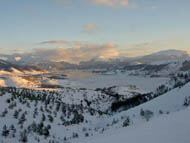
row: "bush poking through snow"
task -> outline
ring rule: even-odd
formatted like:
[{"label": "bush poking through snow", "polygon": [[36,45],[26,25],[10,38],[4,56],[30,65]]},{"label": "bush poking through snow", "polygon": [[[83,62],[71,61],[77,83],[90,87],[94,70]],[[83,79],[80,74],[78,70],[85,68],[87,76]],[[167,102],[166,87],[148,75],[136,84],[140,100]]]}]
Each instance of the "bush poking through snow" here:
[{"label": "bush poking through snow", "polygon": [[4,125],[3,128],[2,132],[2,136],[7,137],[9,134],[9,130],[8,130],[6,125]]},{"label": "bush poking through snow", "polygon": [[159,110],[159,114],[163,114],[163,111],[161,110]]},{"label": "bush poking through snow", "polygon": [[88,137],[89,135],[89,133],[85,133],[85,137]]},{"label": "bush poking through snow", "polygon": [[129,115],[123,123],[123,127],[125,127],[129,126],[131,121],[130,120]]},{"label": "bush poking through snow", "polygon": [[189,106],[190,104],[190,97],[185,97],[184,104],[184,106]]},{"label": "bush poking through snow", "polygon": [[24,131],[20,133],[20,137],[19,141],[23,143],[26,143],[28,140],[27,135],[27,131],[25,129]]},{"label": "bush poking through snow", "polygon": [[147,121],[151,120],[149,119],[153,117],[153,112],[149,110],[145,110],[141,109],[140,114],[142,117],[143,118]]}]

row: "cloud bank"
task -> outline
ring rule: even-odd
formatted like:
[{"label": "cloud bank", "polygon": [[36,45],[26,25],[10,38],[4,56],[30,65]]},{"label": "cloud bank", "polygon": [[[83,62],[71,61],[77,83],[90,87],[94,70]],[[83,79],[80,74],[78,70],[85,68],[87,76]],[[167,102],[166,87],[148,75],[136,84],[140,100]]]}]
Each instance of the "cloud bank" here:
[{"label": "cloud bank", "polygon": [[122,7],[133,8],[137,8],[137,5],[134,3],[129,3],[129,1],[127,0],[92,0],[92,1],[94,4],[103,5],[111,7]]},{"label": "cloud bank", "polygon": [[118,51],[117,46],[111,43],[106,43],[108,44],[99,44],[101,45],[95,44],[85,44],[81,46],[77,46],[69,48],[65,48],[59,47],[48,49],[41,48],[35,49],[32,55],[37,58],[42,58],[43,60],[60,61],[64,61],[74,63],[78,63],[82,61],[85,61],[90,60],[96,58],[102,59],[106,59],[113,58],[119,56],[119,52]]},{"label": "cloud bank", "polygon": [[[50,41],[45,41],[40,43],[39,46],[42,44],[48,47],[52,45],[52,48],[37,48],[32,50],[32,52],[31,52],[20,54],[15,53],[12,58],[14,61],[16,56],[17,57],[21,63],[23,61],[21,60],[34,61],[53,61],[57,62],[59,61],[63,61],[71,63],[78,63],[82,61],[87,61],[93,59],[104,59],[104,60],[117,57],[119,56],[118,46],[112,43],[99,44],[95,44],[87,42],[74,41],[58,40],[52,40]],[[54,44],[59,44],[59,46],[54,46]],[[64,44],[64,46],[61,45]]]},{"label": "cloud bank", "polygon": [[101,29],[95,24],[87,24],[86,26],[85,24],[84,31],[84,32],[89,34],[93,34],[99,31]]},{"label": "cloud bank", "polygon": [[61,40],[51,40],[49,41],[44,41],[37,44],[42,45],[47,45],[52,44],[57,45],[55,44],[59,45],[62,44],[60,45],[73,46],[81,46],[84,42],[79,41],[75,41]]},{"label": "cloud bank", "polygon": [[[133,2],[129,2],[129,0],[80,0],[84,2],[85,2],[87,1],[93,4],[98,5],[102,5],[113,8],[117,8],[121,7],[126,8],[137,8],[138,6],[137,4]],[[72,0],[58,0],[62,2],[70,1]]]}]

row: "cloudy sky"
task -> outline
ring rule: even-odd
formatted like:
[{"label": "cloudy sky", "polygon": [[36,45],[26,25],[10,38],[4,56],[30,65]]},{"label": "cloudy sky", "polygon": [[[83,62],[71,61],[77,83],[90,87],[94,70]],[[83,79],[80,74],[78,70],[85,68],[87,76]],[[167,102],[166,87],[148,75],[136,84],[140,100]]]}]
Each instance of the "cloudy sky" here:
[{"label": "cloudy sky", "polygon": [[[120,55],[125,56],[136,56],[167,49],[173,49],[190,50],[190,0],[0,0],[0,53],[6,53],[15,51],[32,52],[34,53],[38,52],[44,55],[48,55],[56,60],[60,58],[68,60],[77,60],[80,58],[89,59],[86,57],[112,58]],[[58,55],[55,59],[53,54]]]}]

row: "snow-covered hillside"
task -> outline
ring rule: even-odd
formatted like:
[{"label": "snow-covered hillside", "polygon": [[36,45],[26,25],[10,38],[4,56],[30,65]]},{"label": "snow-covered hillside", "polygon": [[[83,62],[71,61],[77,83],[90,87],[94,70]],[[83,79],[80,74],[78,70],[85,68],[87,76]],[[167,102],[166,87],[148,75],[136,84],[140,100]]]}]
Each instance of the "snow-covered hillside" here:
[{"label": "snow-covered hillside", "polygon": [[170,50],[166,50],[155,53],[141,57],[136,59],[139,62],[149,64],[153,62],[158,62],[162,61],[163,62],[167,62],[175,60],[181,60],[188,59],[189,57],[189,53],[186,51],[184,51],[172,49]]},{"label": "snow-covered hillside", "polygon": [[[26,89],[6,88],[1,88],[0,97],[0,102],[1,106],[0,113],[0,128],[1,136],[0,141],[8,143],[29,142],[29,143],[42,142],[47,142],[51,143],[55,142],[80,143],[87,143],[91,142],[95,143],[108,142],[111,138],[115,143],[115,139],[120,140],[120,136],[125,142],[125,132],[130,135],[129,139],[132,139],[135,135],[144,136],[152,132],[153,128],[156,134],[163,129],[169,129],[162,132],[163,133],[175,127],[171,127],[178,120],[174,120],[173,117],[186,123],[180,115],[184,115],[183,110],[189,111],[186,106],[190,103],[190,99],[189,95],[190,89],[190,82],[180,88],[176,88],[152,100],[138,106],[134,104],[134,108],[130,108],[121,112],[115,112],[111,111],[111,105],[116,101],[116,97],[113,97],[100,91],[96,91],[85,89],[81,89],[63,88],[62,91],[39,91]],[[180,125],[179,130],[170,134],[181,133],[181,135],[184,131],[189,131],[189,127],[184,128],[184,124]],[[160,137],[153,133],[152,137]],[[160,131],[155,129],[160,126]],[[169,123],[170,117],[172,119],[170,125]],[[189,138],[184,138],[183,142]],[[152,126],[152,130],[148,129]],[[183,137],[187,137],[185,133]],[[147,130],[147,133],[142,131]],[[184,102],[187,103],[185,107]],[[190,116],[183,116],[187,118]],[[143,140],[147,141],[148,139]]]},{"label": "snow-covered hillside", "polygon": [[51,142],[56,141],[60,142],[72,140],[74,138],[81,136],[86,136],[97,132],[101,129],[95,129],[96,121],[110,116],[106,111],[109,107],[110,103],[112,102],[113,98],[99,92],[83,91],[79,91],[72,89],[67,88],[61,92],[47,91],[39,91],[24,89],[6,88],[2,88],[0,94],[0,102],[1,106],[0,113],[0,141],[8,143],[27,142],[33,143],[36,142]]},{"label": "snow-covered hillside", "polygon": [[[0,70],[0,132],[0,142],[5,143],[36,143],[40,142],[55,143],[103,143],[121,141],[121,143],[128,141],[132,143],[139,142],[145,143],[157,141],[156,143],[166,142],[177,143],[180,141],[183,143],[188,143],[189,139],[186,133],[189,133],[190,127],[187,125],[189,117],[190,94],[190,82],[189,61],[177,61],[165,64],[139,65],[125,67],[110,75],[106,74],[95,74],[91,72],[88,76],[77,77],[67,76],[63,71],[51,72],[39,72],[31,70],[22,71],[11,67],[10,70]],[[110,72],[108,68],[106,71]],[[158,140],[160,138],[163,140]]]},{"label": "snow-covered hillside", "polygon": [[[79,142],[83,143],[113,143],[117,142],[124,143],[126,142],[135,143],[139,142],[144,143],[150,142],[159,143],[167,142],[168,143],[186,143],[190,142],[189,134],[190,130],[189,119],[190,121],[190,107],[183,106],[186,98],[189,102],[190,94],[189,96],[190,88],[190,82],[183,87],[175,89],[153,100],[134,108],[116,115],[109,119],[111,124],[111,121],[115,120],[116,124],[112,127],[108,127],[108,131],[101,135],[95,136],[88,139],[84,139]],[[123,128],[122,127],[126,119],[130,119],[128,121],[127,127]],[[145,111],[143,116],[142,111]]]},{"label": "snow-covered hillside", "polygon": [[172,113],[168,115],[165,115],[159,118],[138,126],[133,126],[116,130],[110,132],[103,135],[94,137],[85,142],[85,141],[82,143],[117,143],[115,142],[124,143],[128,142],[133,143],[189,143],[190,141],[189,134],[190,130],[190,126],[189,122],[190,118],[190,108],[183,110],[176,113]]}]

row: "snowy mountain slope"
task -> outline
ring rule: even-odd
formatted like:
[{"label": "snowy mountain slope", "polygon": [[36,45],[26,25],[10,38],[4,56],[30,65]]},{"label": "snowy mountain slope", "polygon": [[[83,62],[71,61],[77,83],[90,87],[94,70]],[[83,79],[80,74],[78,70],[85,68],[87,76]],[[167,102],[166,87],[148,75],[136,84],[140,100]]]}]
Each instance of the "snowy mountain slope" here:
[{"label": "snowy mountain slope", "polygon": [[[190,127],[185,125],[187,124],[189,119],[190,119],[190,116],[186,116],[185,113],[190,113],[189,109],[187,110],[184,105],[184,101],[186,97],[190,97],[189,93],[190,91],[190,83],[189,83],[184,86],[170,91],[169,92],[141,105],[123,112],[116,114],[108,119],[100,122],[98,123],[105,126],[106,124],[110,126],[108,126],[104,128],[105,133],[106,134],[101,137],[102,136],[95,136],[91,139],[88,140],[88,138],[86,142],[83,140],[78,142],[89,143],[89,140],[96,140],[92,143],[103,143],[113,141],[113,143],[124,138],[123,142],[129,141],[133,142],[137,142],[140,140],[136,140],[136,136],[147,136],[147,138],[141,138],[146,140],[143,141],[149,142],[153,142],[151,141],[158,138],[156,137],[160,137],[163,135],[159,136],[156,133],[156,132],[165,133],[163,134],[168,133],[164,131],[171,131],[177,127],[172,127],[177,121],[179,124],[179,130],[175,132],[171,132],[171,139],[176,138],[175,133],[184,133],[186,135],[183,141],[185,141],[182,143],[186,143],[185,140],[188,140],[187,135],[185,131],[190,131]],[[128,117],[130,120],[130,126],[125,129],[120,129],[118,130],[118,128],[122,128],[124,122]],[[147,118],[141,115],[141,113],[142,109],[145,113],[146,112],[150,113],[149,117]],[[173,122],[169,123],[171,118],[175,117],[180,120],[174,120]],[[148,134],[152,135],[154,138],[150,139],[150,141],[148,139]],[[169,141],[169,143],[175,140],[162,140],[160,141],[165,142]],[[184,117],[180,117],[179,115],[184,112]],[[143,132],[147,129],[147,133]],[[147,124],[147,119],[150,123]],[[185,122],[184,120],[185,116],[186,117]],[[166,123],[165,120],[169,120]],[[156,129],[160,127],[160,130]],[[97,138],[101,138],[98,141]],[[187,111],[182,111],[185,109]],[[172,115],[170,118],[170,113]],[[184,122],[184,124],[179,123]],[[117,129],[118,131],[113,131]],[[152,134],[153,133],[154,130],[155,134]],[[176,143],[180,140],[176,140],[177,141]],[[162,136],[165,137],[165,135]],[[159,126],[162,125],[164,126]],[[135,133],[137,132],[138,134]]]},{"label": "snowy mountain slope", "polygon": [[[95,77],[94,85],[99,84],[97,81],[102,78],[101,82],[101,86],[106,85],[106,82],[110,81],[114,84],[119,83],[119,85],[111,87],[103,88],[99,90],[89,89],[90,85],[89,80],[86,84],[86,88],[63,87],[55,91],[41,91],[29,89],[4,88],[0,88],[0,142],[12,143],[25,142],[26,138],[28,143],[45,142],[51,143],[55,142],[72,143],[89,143],[92,136],[95,143],[99,136],[103,143],[107,135],[118,134],[113,132],[116,130],[126,130],[127,133],[131,131],[131,137],[138,130],[146,130],[147,122],[150,124],[160,123],[159,119],[182,112],[186,108],[183,104],[186,97],[190,100],[189,94],[190,90],[190,72],[189,74],[185,72],[177,74],[169,81],[165,83],[163,79],[146,77],[141,78],[125,74],[117,75],[112,78],[107,76],[103,77]],[[120,96],[119,94],[125,96],[122,100],[132,99],[130,104],[123,105],[128,107],[121,110],[112,110],[113,103],[121,102],[119,98],[111,95],[111,92]],[[135,94],[139,94],[136,96],[143,96],[147,93],[147,100],[140,100],[143,98],[136,98]],[[51,79],[52,75],[50,74],[44,74],[43,77]],[[19,81],[27,87],[27,82],[17,79]],[[41,80],[45,82],[54,82],[43,78]],[[63,77],[56,75],[61,82]],[[129,126],[125,129],[120,129],[124,126]],[[109,92],[102,92],[105,88]],[[15,75],[22,75],[20,72]],[[4,84],[3,79],[0,83]],[[40,75],[34,75],[34,77],[38,76]],[[138,104],[135,103],[137,99]],[[2,79],[7,77],[1,77]],[[123,85],[124,82],[127,85]],[[100,134],[103,134],[102,138]],[[87,137],[91,137],[88,140]],[[151,92],[150,94],[146,92]]]},{"label": "snowy mountain slope", "polygon": [[[63,88],[62,91],[39,91],[26,89],[6,88],[1,88],[0,97],[0,102],[1,106],[0,113],[0,128],[1,136],[0,141],[8,143],[24,142],[27,137],[27,142],[31,143],[48,141],[52,143],[54,141],[72,143],[76,141],[77,143],[85,141],[86,137],[92,136],[96,137],[96,135],[112,132],[112,131],[123,127],[123,123],[129,118],[129,123],[130,127],[135,129],[146,124],[147,120],[151,122],[160,117],[170,113],[172,114],[185,108],[183,105],[185,97],[189,97],[190,87],[190,82],[183,87],[174,89],[169,92],[141,105],[122,112],[107,112],[107,110],[111,105],[115,99],[112,97],[98,91],[82,89]],[[141,108],[145,113],[145,115],[141,116]],[[150,114],[147,119],[146,114]]]},{"label": "snowy mountain slope", "polygon": [[170,77],[170,76],[175,74],[179,72],[180,71],[190,71],[190,60],[188,59],[184,59],[178,60],[180,59],[176,59],[174,60],[164,61],[166,60],[160,61],[152,62],[149,64],[145,65],[141,65],[140,69],[132,70],[131,71],[127,69],[130,74],[135,75],[141,75],[153,77]]},{"label": "snowy mountain slope", "polygon": [[190,126],[189,122],[190,118],[190,108],[187,109],[183,110],[176,113],[168,114],[170,115],[165,115],[159,118],[138,126],[139,127],[133,127],[135,126],[120,129],[112,131],[101,136],[97,136],[89,139],[88,141],[82,143],[115,143],[119,141],[119,143],[124,143],[128,142],[133,143],[189,143],[190,141],[189,134],[190,130]]},{"label": "snowy mountain slope", "polygon": [[113,100],[113,98],[99,92],[94,92],[90,90],[77,90],[69,88],[62,89],[62,92],[48,91],[39,91],[26,89],[6,88],[1,88],[0,93],[0,102],[1,106],[0,113],[0,132],[3,134],[0,134],[0,142],[12,143],[23,142],[21,133],[27,135],[28,142],[33,143],[35,142],[56,141],[62,142],[67,140],[68,141],[79,136],[82,137],[91,135],[99,131],[99,129],[95,129],[97,120],[100,120],[104,118],[108,118],[109,114],[105,112]]},{"label": "snowy mountain slope", "polygon": [[150,101],[140,105],[127,111],[125,111],[122,113],[120,114],[127,114],[131,115],[136,114],[138,115],[139,114],[141,109],[146,109],[151,110],[151,111],[155,113],[153,114],[158,116],[160,115],[159,111],[161,110],[164,113],[171,112],[175,112],[180,110],[184,108],[183,104],[184,104],[185,97],[189,97],[190,89],[190,83],[189,83],[184,86],[180,88],[176,88]]},{"label": "snowy mountain slope", "polygon": [[4,72],[0,71],[0,82],[1,80],[0,85],[2,87],[9,87],[26,88],[32,88],[32,89],[36,88],[36,89],[40,87],[41,84],[42,86],[43,81],[47,83],[48,83],[52,82],[52,84],[54,80],[53,79],[49,79],[49,81],[46,77],[42,77],[39,75],[40,76],[36,76],[42,72],[31,71],[30,73],[24,72],[26,73],[14,72],[16,71],[12,72]]},{"label": "snowy mountain slope", "polygon": [[166,50],[155,53],[151,54],[154,55],[160,55],[173,56],[182,57],[188,55],[188,52],[186,51],[172,49],[170,50]]},{"label": "snowy mountain slope", "polygon": [[187,61],[184,61],[181,68],[179,69],[182,71],[189,71],[190,69],[190,60],[185,60]]},{"label": "snowy mountain slope", "polygon": [[174,50],[168,50],[162,51],[148,55],[135,59],[139,62],[149,64],[153,62],[157,62],[162,61],[166,62],[174,60],[181,60],[189,58],[189,55],[187,51],[176,50],[172,49]]},{"label": "snowy mountain slope", "polygon": [[23,65],[13,64],[13,63],[2,60],[0,60],[0,86],[4,87],[8,86],[17,87],[22,87],[29,88],[36,87],[37,85],[37,78],[32,75],[36,75],[44,73],[48,73],[48,71],[47,71],[42,68],[38,66],[30,65]]},{"label": "snowy mountain slope", "polygon": [[34,71],[43,72],[46,71],[42,68],[38,66],[30,65],[20,65],[16,64],[6,61],[0,59],[0,71],[13,72],[14,72],[14,70],[21,72],[28,71]]}]

